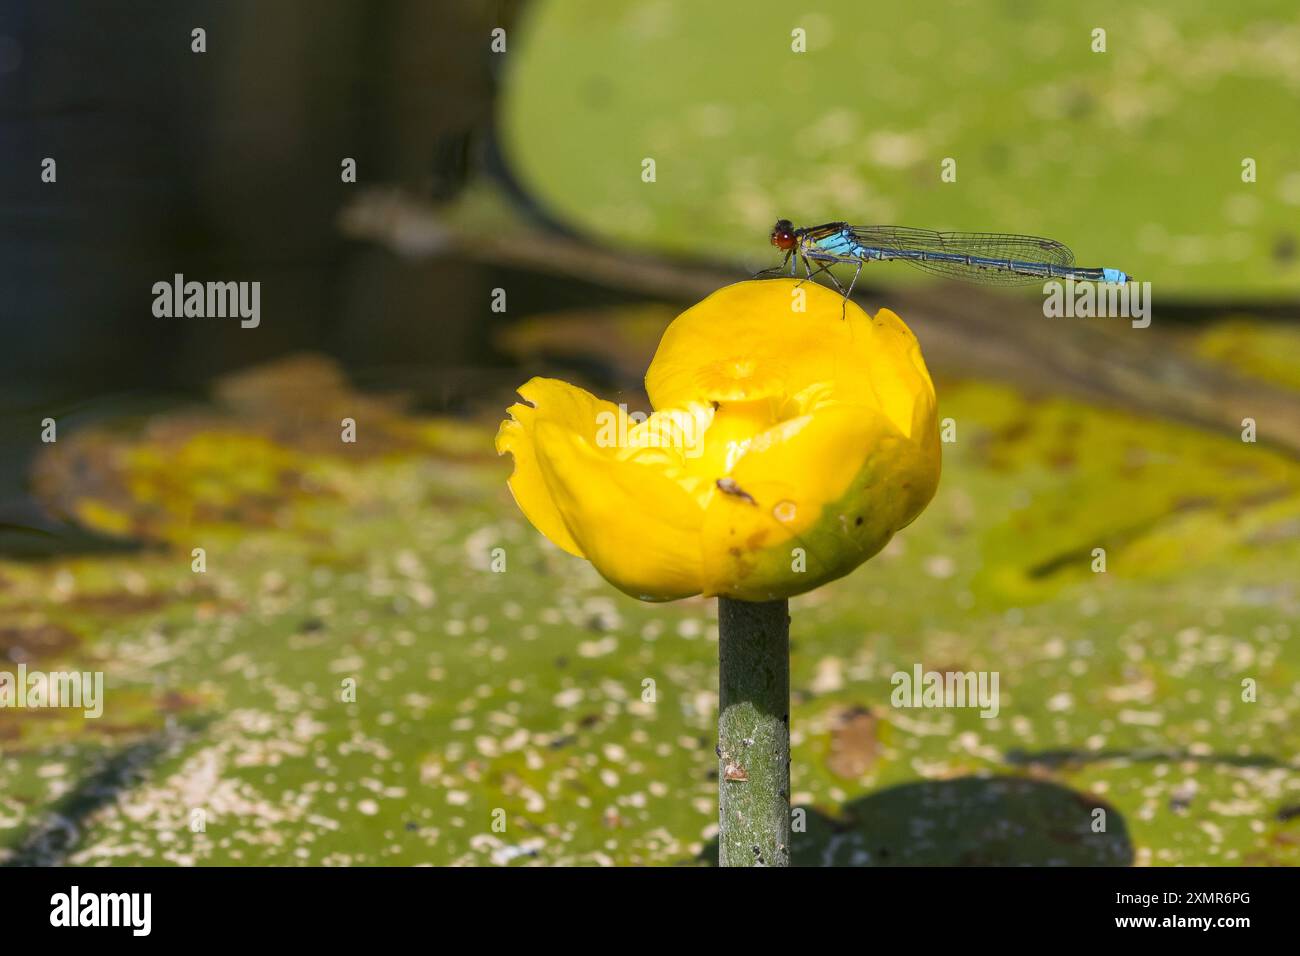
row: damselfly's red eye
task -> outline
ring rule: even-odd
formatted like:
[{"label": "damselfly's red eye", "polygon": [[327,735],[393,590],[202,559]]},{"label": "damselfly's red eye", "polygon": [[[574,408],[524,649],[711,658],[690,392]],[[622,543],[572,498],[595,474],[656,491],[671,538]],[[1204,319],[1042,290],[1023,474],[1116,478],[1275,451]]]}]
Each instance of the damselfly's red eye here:
[{"label": "damselfly's red eye", "polygon": [[784,251],[792,249],[796,243],[793,226],[789,220],[779,220],[774,227],[770,237],[771,244]]}]

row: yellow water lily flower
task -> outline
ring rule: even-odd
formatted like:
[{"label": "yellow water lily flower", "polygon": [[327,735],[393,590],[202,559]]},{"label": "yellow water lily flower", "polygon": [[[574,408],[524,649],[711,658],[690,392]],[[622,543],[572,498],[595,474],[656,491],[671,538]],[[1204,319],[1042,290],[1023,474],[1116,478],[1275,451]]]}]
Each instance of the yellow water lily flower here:
[{"label": "yellow water lily flower", "polygon": [[644,381],[654,414],[638,415],[558,379],[534,378],[518,390],[528,404],[514,404],[496,439],[497,452],[513,454],[515,467],[509,485],[517,504],[535,527],[561,549],[588,560],[613,586],[644,601],[674,600],[700,593],[757,602],[790,597],[847,574],[878,551],[927,506],[938,484],[941,457],[934,389],[914,335],[895,314],[884,308],[873,317],[821,285],[774,279],[728,285],[680,315],[666,330]]}]

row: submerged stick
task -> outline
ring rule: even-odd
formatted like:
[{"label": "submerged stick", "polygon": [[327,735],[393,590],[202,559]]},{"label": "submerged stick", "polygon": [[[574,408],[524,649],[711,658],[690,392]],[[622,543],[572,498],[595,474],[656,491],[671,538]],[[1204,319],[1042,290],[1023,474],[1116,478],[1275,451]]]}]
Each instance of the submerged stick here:
[{"label": "submerged stick", "polygon": [[748,602],[719,597],[720,716],[719,721],[719,866],[788,866],[790,822],[789,791],[790,746],[789,725],[789,620],[788,601]]}]

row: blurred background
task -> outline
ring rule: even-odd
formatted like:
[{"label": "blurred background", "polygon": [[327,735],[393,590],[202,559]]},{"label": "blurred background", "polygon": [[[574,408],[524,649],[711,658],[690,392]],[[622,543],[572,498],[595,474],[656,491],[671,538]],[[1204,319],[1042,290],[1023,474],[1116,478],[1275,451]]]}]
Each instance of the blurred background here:
[{"label": "blurred background", "polygon": [[[857,301],[897,311],[917,334],[955,432],[938,497],[919,520],[856,574],[794,602],[793,798],[809,819],[793,848],[797,864],[1294,864],[1300,856],[1298,564],[1300,552],[1300,172],[1294,119],[1300,100],[1300,14],[1291,2],[940,3],[922,8],[776,2],[704,6],[684,0],[76,3],[11,0],[0,13],[0,667],[104,672],[105,715],[0,708],[0,863],[695,865],[710,860],[715,817],[716,611],[711,601],[639,605],[542,540],[515,509],[491,440],[518,384],[551,374],[644,409],[641,377],[663,329],[686,304],[778,261],[766,238],[776,218],[1043,234],[1071,245],[1081,265],[1118,267],[1151,284],[1152,321],[1044,317],[1041,290],[1009,294],[939,282],[894,263],[864,270]],[[1001,714],[890,709],[890,674],[914,666],[1001,673]],[[186,279],[261,282],[261,320],[154,317],[153,283]],[[356,420],[356,444],[339,442],[341,419]]]}]

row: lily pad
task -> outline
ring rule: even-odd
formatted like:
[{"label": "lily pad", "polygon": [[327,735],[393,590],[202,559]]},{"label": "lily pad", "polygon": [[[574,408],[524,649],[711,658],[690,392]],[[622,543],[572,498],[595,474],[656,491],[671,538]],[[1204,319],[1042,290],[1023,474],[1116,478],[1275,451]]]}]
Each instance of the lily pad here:
[{"label": "lily pad", "polygon": [[[774,263],[766,235],[779,215],[808,225],[832,220],[1045,235],[1070,244],[1082,265],[1119,267],[1165,293],[1269,295],[1300,289],[1296,223],[1300,200],[1294,104],[1300,78],[1292,52],[1300,43],[1300,21],[1292,4],[1262,0],[1234,4],[1088,5],[962,4],[931,11],[904,5],[842,4],[808,11],[777,0],[753,0],[739,17],[728,5],[672,0],[600,4],[547,0],[532,4],[506,73],[501,132],[513,170],[533,197],[556,218],[602,241],[763,266]],[[921,276],[899,265],[872,267],[871,283],[909,282]],[[955,162],[955,181],[941,179],[945,161]],[[1095,50],[1097,29],[1105,30],[1104,52]]]}]

